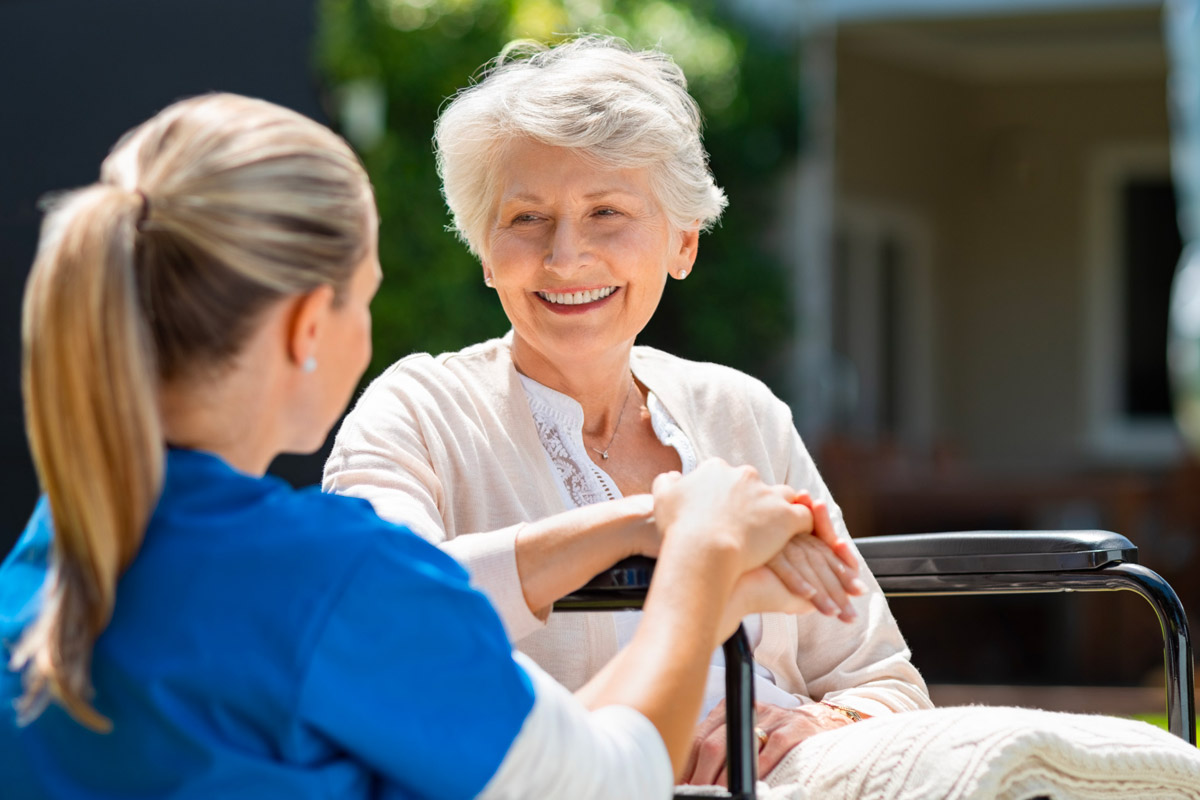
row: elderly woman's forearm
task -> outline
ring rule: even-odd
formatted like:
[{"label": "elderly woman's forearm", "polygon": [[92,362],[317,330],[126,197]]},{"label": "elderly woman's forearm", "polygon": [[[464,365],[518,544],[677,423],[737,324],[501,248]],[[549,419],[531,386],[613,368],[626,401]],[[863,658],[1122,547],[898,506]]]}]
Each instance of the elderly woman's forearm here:
[{"label": "elderly woman's forearm", "polygon": [[657,532],[653,523],[653,501],[649,495],[634,495],[629,497],[564,512],[524,526],[516,537],[515,546],[517,567],[526,602],[533,613],[543,616],[557,599],[579,588],[594,576],[623,558],[637,554],[657,554]]}]

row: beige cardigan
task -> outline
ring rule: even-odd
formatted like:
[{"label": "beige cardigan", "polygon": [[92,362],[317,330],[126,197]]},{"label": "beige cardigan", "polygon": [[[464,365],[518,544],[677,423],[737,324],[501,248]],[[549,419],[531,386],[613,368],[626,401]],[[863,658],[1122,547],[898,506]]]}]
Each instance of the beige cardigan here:
[{"label": "beige cardigan", "polygon": [[[611,614],[552,614],[545,624],[526,607],[516,567],[513,542],[522,524],[566,510],[511,358],[508,337],[439,356],[414,355],[397,362],[370,385],[341,427],[325,469],[324,490],[366,498],[383,518],[406,525],[456,558],[496,606],[516,646],[572,691],[580,687],[617,652],[616,633]],[[630,362],[637,379],[655,393],[692,443],[699,460],[718,455],[730,463],[754,465],[766,482],[785,483],[828,502],[839,535],[848,538],[841,516],[792,423],[790,410],[756,379],[724,366],[686,361],[650,348],[634,347]],[[771,671],[780,687],[802,698],[836,701],[871,715],[931,706],[925,684],[910,660],[908,650],[873,576],[863,575],[870,593],[854,600],[859,618],[850,624],[815,613],[799,616],[763,614],[763,635],[754,657]]]}]

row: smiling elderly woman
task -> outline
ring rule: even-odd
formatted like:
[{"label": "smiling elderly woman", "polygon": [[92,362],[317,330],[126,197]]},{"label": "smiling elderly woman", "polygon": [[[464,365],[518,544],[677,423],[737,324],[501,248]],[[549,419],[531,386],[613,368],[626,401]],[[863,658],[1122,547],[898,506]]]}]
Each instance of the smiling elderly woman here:
[{"label": "smiling elderly woman", "polygon": [[[494,289],[513,327],[509,335],[455,353],[404,358],[373,383],[344,423],[325,470],[325,490],[365,497],[384,518],[403,522],[459,560],[496,605],[515,644],[571,689],[581,686],[631,639],[638,613],[549,615],[551,604],[624,556],[657,553],[659,542],[647,493],[656,475],[691,470],[706,457],[754,467],[768,483],[784,483],[810,496],[815,534],[797,537],[771,567],[820,614],[755,616],[745,621],[756,656],[763,775],[798,741],[859,718],[930,706],[930,699],[878,586],[862,564],[785,405],[757,380],[724,366],[690,362],[633,343],[658,306],[669,277],[684,280],[696,263],[700,234],[718,219],[727,201],[710,174],[700,136],[700,113],[677,66],[660,51],[634,52],[616,39],[583,37],[550,49],[510,50],[447,106],[437,125],[436,142],[444,190],[459,235],[480,259],[485,283]],[[693,783],[722,779],[720,709],[699,726],[689,775]],[[715,655],[706,710],[715,707],[724,692],[719,654]]]}]

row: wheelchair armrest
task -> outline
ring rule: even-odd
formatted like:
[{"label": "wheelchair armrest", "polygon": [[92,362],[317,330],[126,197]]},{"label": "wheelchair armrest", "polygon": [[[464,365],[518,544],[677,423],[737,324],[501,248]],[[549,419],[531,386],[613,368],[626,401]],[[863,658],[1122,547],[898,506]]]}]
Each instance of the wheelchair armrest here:
[{"label": "wheelchair armrest", "polygon": [[632,556],[618,562],[608,569],[598,574],[582,588],[589,589],[647,589],[656,563],[656,559],[644,556]]},{"label": "wheelchair armrest", "polygon": [[581,588],[559,599],[554,605],[556,610],[612,610],[641,608],[647,590],[654,570],[655,559],[643,556],[635,556],[625,559],[598,574]]},{"label": "wheelchair armrest", "polygon": [[1137,563],[1137,549],[1125,536],[1107,531],[976,531],[880,536],[855,539],[855,543],[874,576],[889,576],[1021,572],[1054,572],[1090,570],[1121,562]]}]

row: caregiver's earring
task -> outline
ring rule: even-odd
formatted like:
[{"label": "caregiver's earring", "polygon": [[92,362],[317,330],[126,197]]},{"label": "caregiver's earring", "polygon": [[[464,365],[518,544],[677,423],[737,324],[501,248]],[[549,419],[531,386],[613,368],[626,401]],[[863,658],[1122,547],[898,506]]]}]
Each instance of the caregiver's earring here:
[{"label": "caregiver's earring", "polygon": [[303,373],[309,374],[314,373],[317,368],[317,361],[314,356],[308,356],[302,363],[301,368]]},{"label": "caregiver's earring", "polygon": [[677,277],[678,280],[684,280],[687,276],[689,274],[689,270],[685,268],[680,270]]}]

